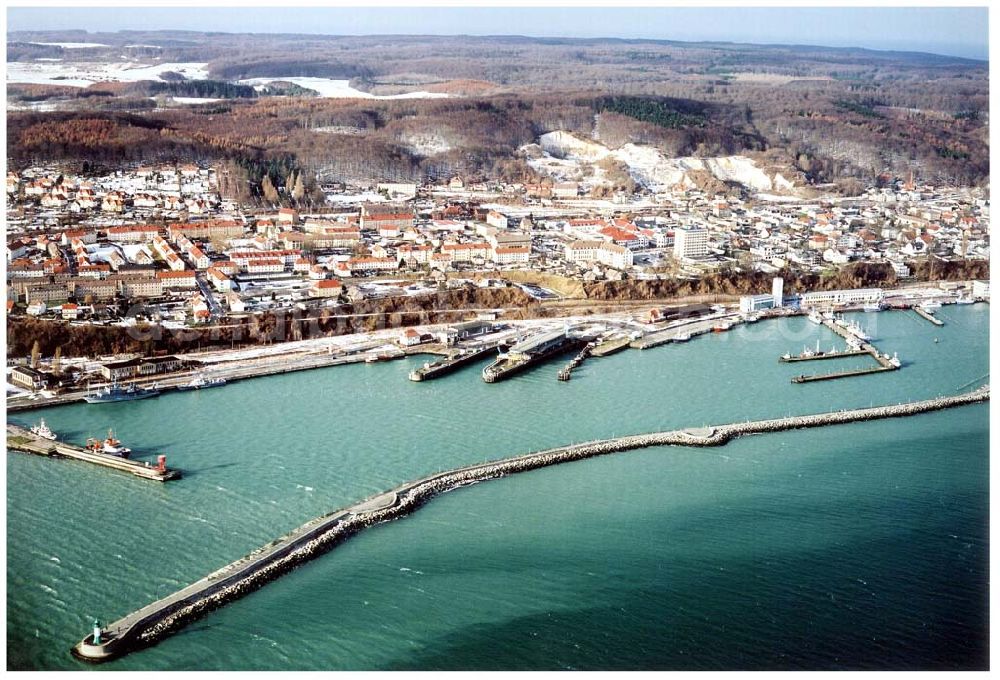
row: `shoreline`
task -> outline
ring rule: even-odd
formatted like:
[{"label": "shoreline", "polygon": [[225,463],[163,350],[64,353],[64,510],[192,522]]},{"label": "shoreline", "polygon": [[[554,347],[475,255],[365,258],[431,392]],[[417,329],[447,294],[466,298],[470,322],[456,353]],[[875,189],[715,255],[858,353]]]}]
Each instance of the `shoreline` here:
[{"label": "shoreline", "polygon": [[[203,364],[196,369],[134,380],[137,384],[148,385],[159,383],[163,391],[171,391],[198,373],[225,370],[227,382],[340,365],[364,362],[369,353],[375,353],[392,345],[395,358],[420,354],[445,355],[448,349],[436,343],[429,343],[401,349],[394,343],[402,328],[393,328],[346,335],[333,335],[238,349],[211,349],[177,355]],[[643,331],[643,337],[652,339],[660,335],[674,336],[681,326],[696,322],[687,320],[651,324],[635,320],[635,309],[597,315],[573,315],[532,319],[496,320],[509,328],[488,337],[493,339],[528,331],[542,330],[560,325],[615,324]],[[21,412],[82,402],[85,389],[55,396],[30,398],[22,394],[7,395],[7,413]],[[713,314],[703,320],[708,324],[723,315],[733,328],[748,323],[738,311],[727,308],[725,313]],[[802,311],[784,307],[780,314],[765,315],[760,321],[803,315]],[[438,332],[454,324],[430,324],[419,327],[428,332]],[[863,306],[858,305],[841,308],[841,312],[863,312]],[[641,339],[632,342],[633,349],[645,348]],[[890,307],[876,313],[901,310]],[[94,364],[95,360],[85,359],[83,365]],[[905,294],[907,288],[892,291]],[[8,393],[13,387],[8,383]]]}]

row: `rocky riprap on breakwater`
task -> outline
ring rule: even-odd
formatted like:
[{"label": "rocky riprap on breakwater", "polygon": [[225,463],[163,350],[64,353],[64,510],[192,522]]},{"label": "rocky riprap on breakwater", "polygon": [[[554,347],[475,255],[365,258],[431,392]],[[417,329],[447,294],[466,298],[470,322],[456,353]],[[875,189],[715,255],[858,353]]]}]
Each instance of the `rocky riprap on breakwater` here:
[{"label": "rocky riprap on breakwater", "polygon": [[160,609],[155,602],[147,613],[137,612],[109,626],[109,638],[98,649],[83,640],[73,651],[81,659],[104,661],[153,643],[193,620],[260,587],[304,562],[328,550],[370,525],[393,520],[408,514],[438,494],[463,486],[561,463],[640,448],[669,445],[706,447],[723,445],[734,437],[763,433],[906,416],[989,400],[989,387],[985,386],[964,394],[909,403],[724,425],[697,430],[677,430],[600,440],[546,450],[444,472],[404,484],[375,498],[392,499],[380,507],[371,508],[373,501],[366,501],[309,522],[296,530],[207,577],[203,586],[181,599],[164,598]]}]

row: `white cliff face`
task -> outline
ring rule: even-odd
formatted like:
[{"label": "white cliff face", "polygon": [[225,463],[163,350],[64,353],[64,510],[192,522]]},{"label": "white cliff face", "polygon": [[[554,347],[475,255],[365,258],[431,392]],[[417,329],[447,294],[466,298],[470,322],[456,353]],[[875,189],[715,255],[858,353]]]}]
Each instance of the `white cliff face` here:
[{"label": "white cliff face", "polygon": [[[528,163],[537,170],[565,180],[582,179],[584,184],[597,185],[603,180],[603,173],[591,166],[604,159],[612,158],[626,165],[635,181],[651,191],[657,192],[677,188],[688,188],[696,186],[689,173],[703,170],[722,181],[737,182],[757,191],[794,192],[794,184],[778,173],[771,176],[751,159],[742,155],[711,158],[684,157],[671,158],[655,147],[630,143],[613,150],[598,142],[582,139],[567,131],[556,131],[541,135],[537,145],[522,147],[523,151],[530,151]],[[539,148],[543,154],[537,158]]]}]

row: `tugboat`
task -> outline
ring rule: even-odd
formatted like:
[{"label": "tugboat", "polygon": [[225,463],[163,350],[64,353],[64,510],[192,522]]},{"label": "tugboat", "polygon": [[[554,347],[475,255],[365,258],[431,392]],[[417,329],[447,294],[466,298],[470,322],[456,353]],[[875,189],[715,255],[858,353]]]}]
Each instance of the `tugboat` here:
[{"label": "tugboat", "polygon": [[145,388],[139,387],[133,383],[124,388],[119,386],[116,381],[109,386],[92,393],[89,393],[83,397],[87,403],[102,403],[133,400],[143,399],[158,396],[160,392],[155,385],[151,388]]},{"label": "tugboat", "polygon": [[206,389],[225,385],[227,381],[223,378],[214,378],[206,379],[203,375],[198,375],[188,383],[177,386],[178,391],[184,391]]},{"label": "tugboat", "polygon": [[57,439],[57,435],[51,431],[43,419],[42,418],[38,424],[31,427],[29,431],[39,437],[53,441]]},{"label": "tugboat", "polygon": [[87,440],[86,449],[92,452],[99,453],[126,458],[130,455],[131,449],[124,447],[120,441],[116,439],[112,429],[109,429],[107,438],[103,441],[98,439],[90,438]]}]

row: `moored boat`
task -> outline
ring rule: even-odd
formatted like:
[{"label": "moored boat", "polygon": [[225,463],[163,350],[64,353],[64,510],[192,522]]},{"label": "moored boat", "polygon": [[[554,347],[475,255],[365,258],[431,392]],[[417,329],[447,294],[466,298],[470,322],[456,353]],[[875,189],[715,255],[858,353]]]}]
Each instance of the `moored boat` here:
[{"label": "moored boat", "polygon": [[130,455],[132,450],[122,445],[121,441],[115,437],[112,429],[109,429],[107,438],[103,440],[88,438],[86,447],[89,451],[126,458]]},{"label": "moored boat", "polygon": [[203,375],[198,375],[188,383],[176,387],[180,391],[184,391],[213,388],[225,385],[227,381],[223,378],[212,378],[206,379]]},{"label": "moored boat", "polygon": [[39,437],[50,440],[56,441],[57,435],[49,429],[44,419],[41,419],[39,423],[30,428],[30,432]]},{"label": "moored boat", "polygon": [[84,400],[88,403],[103,403],[134,400],[143,399],[158,396],[160,392],[155,385],[150,388],[140,387],[133,383],[125,387],[119,386],[117,382],[113,382],[110,386],[105,387],[94,392],[90,392],[84,396]]}]

